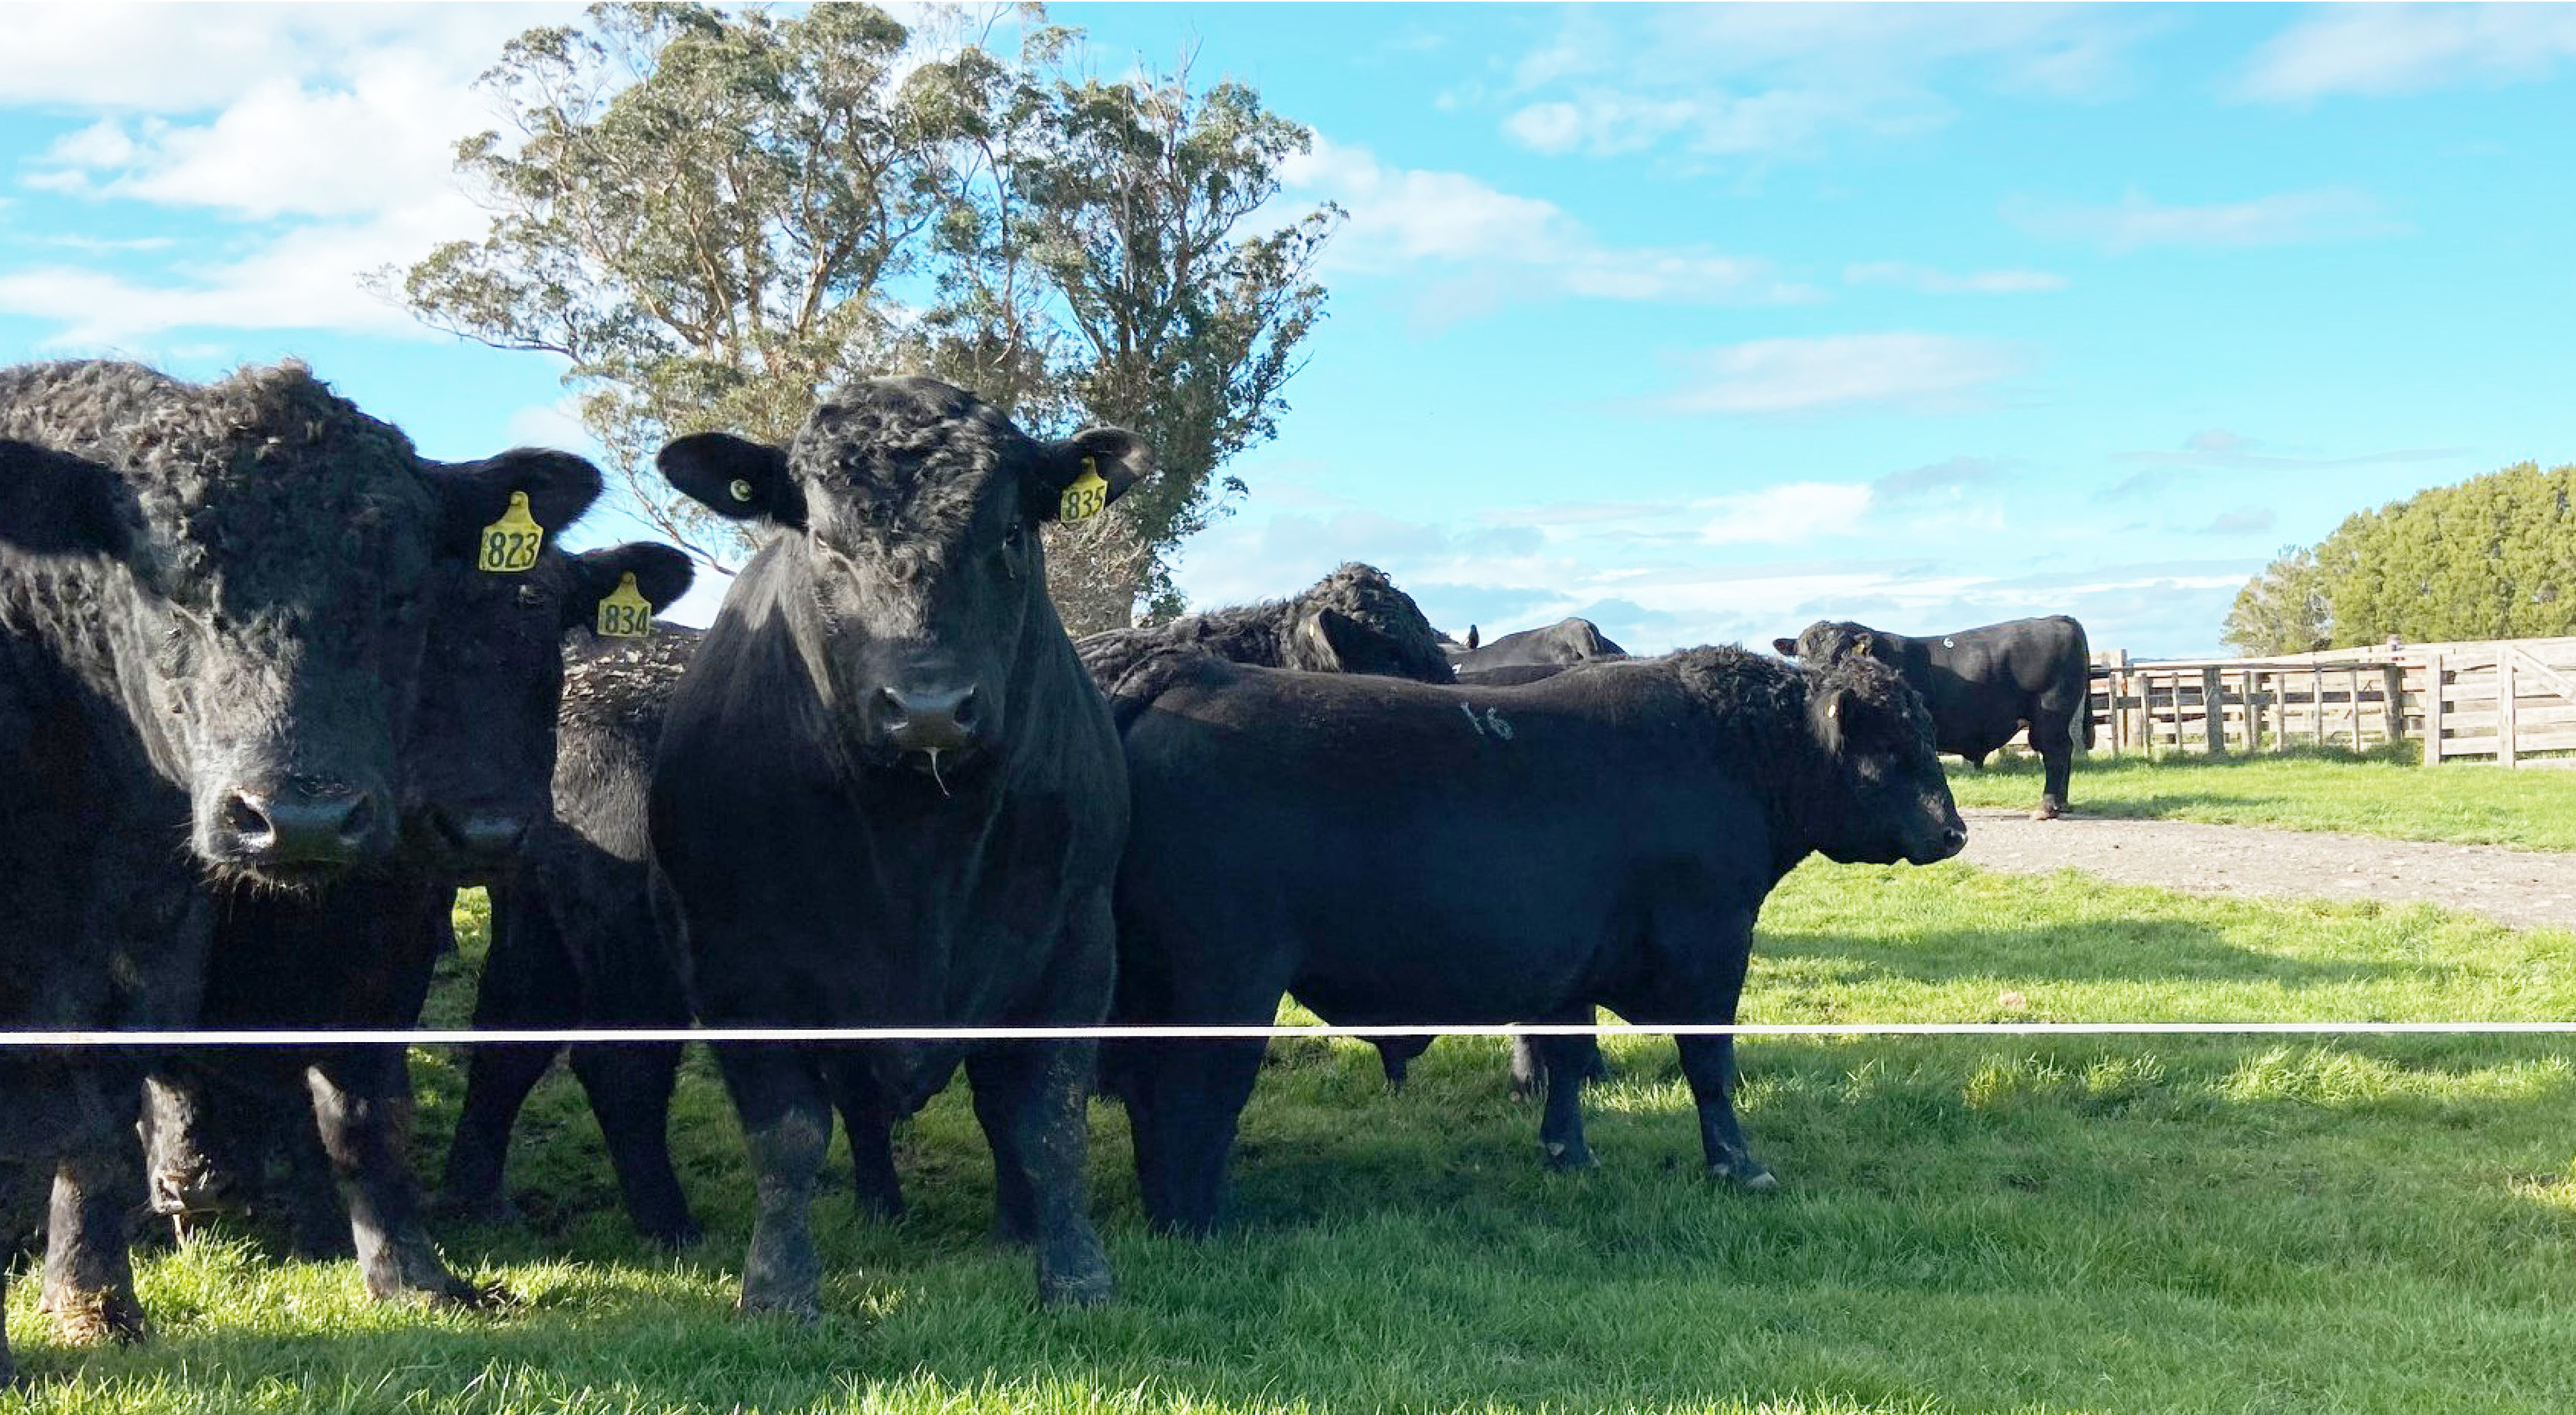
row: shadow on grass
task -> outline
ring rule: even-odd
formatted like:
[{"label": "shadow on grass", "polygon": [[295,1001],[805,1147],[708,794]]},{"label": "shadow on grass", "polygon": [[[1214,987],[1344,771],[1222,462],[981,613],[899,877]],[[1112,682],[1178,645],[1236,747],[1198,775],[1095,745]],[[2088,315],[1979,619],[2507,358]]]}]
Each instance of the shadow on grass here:
[{"label": "shadow on grass", "polygon": [[[2388,977],[2419,968],[2421,963],[2302,959],[2231,942],[2223,930],[2200,924],[2154,918],[2074,925],[1933,931],[1904,938],[1763,928],[1756,946],[1759,957],[1782,963],[1800,959],[1838,961],[1870,973],[1928,983],[1987,978],[2032,981],[2151,983],[2160,980],[2260,982],[2313,986]],[[1846,975],[1835,978],[1838,986],[1858,980]]]}]

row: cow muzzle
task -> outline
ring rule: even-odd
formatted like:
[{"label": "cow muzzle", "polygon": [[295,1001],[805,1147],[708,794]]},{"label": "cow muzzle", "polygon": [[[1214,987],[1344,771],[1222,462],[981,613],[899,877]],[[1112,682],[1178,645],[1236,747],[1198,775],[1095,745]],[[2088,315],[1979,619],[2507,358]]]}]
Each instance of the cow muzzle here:
[{"label": "cow muzzle", "polygon": [[255,870],[343,866],[383,853],[388,845],[388,814],[377,792],[350,788],[335,782],[295,780],[286,782],[237,784],[225,792],[210,830],[212,854],[227,862]]},{"label": "cow muzzle", "polygon": [[471,871],[498,869],[512,862],[529,834],[530,823],[527,817],[513,812],[497,810],[452,811],[433,805],[423,813],[432,849],[443,865]]},{"label": "cow muzzle", "polygon": [[982,713],[978,688],[971,684],[960,687],[907,689],[890,686],[879,687],[868,700],[869,735],[876,744],[896,754],[962,754],[977,745]]}]

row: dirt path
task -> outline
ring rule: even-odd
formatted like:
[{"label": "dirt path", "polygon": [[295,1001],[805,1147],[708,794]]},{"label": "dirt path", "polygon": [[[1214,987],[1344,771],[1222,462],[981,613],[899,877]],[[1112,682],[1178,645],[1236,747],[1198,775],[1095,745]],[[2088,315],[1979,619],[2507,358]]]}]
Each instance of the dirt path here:
[{"label": "dirt path", "polygon": [[1966,807],[1970,838],[1963,859],[1987,869],[2039,874],[2069,867],[2119,882],[2219,894],[2422,901],[2484,916],[2514,927],[2553,926],[2576,928],[2576,854],[2532,852],[2499,847],[2398,841],[2360,835],[2165,821],[2075,816],[2035,823],[2022,811]]}]

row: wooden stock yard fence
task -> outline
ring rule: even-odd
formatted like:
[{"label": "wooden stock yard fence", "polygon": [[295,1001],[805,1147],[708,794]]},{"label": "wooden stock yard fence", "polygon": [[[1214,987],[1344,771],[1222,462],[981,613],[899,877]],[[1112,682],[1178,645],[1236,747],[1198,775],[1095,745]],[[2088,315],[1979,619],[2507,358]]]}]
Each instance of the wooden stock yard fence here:
[{"label": "wooden stock yard fence", "polygon": [[2512,766],[2576,767],[2576,738],[2576,637],[2387,646],[2258,659],[2131,661],[2121,650],[2096,655],[2091,703],[2097,751],[2247,753],[2324,746],[2363,750],[2398,740],[2420,740],[2425,764],[2473,760]]}]

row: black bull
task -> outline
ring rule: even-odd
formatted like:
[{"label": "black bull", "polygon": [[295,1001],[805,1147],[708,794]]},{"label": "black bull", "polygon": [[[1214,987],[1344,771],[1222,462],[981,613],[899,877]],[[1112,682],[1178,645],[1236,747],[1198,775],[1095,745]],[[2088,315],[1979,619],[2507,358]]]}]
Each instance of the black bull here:
[{"label": "black bull", "polygon": [[2089,703],[2091,660],[2083,626],[2068,616],[2052,616],[1999,623],[1938,636],[1907,637],[1848,622],[1818,621],[1794,639],[1775,639],[1774,646],[1783,654],[1823,666],[1859,653],[1894,667],[1923,698],[1932,716],[1938,748],[1979,766],[2024,726],[2044,768],[2043,794],[2033,818],[2052,819],[2065,810],[2074,747],[2078,738],[2089,751],[2094,737]]}]

